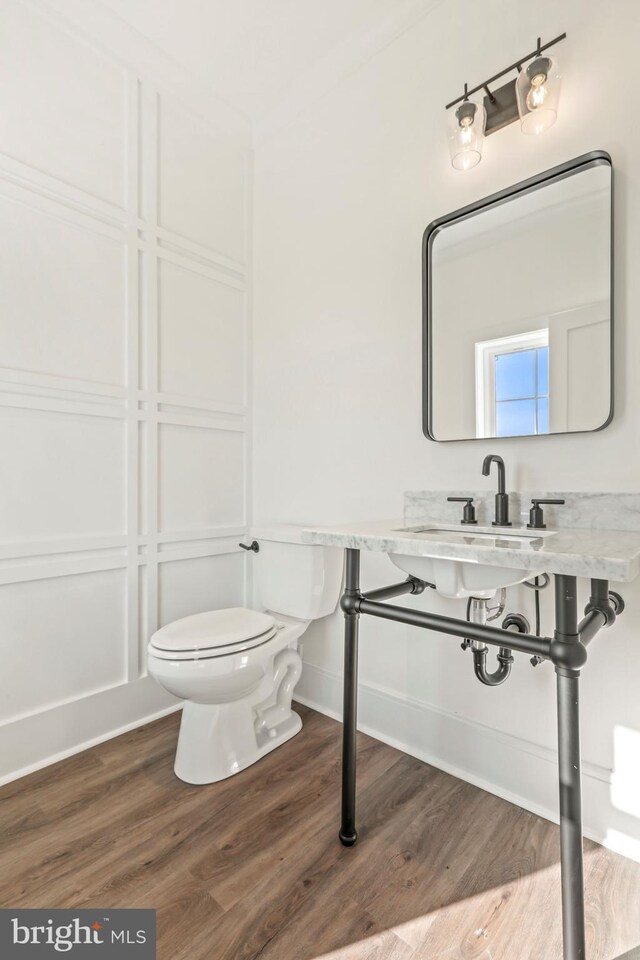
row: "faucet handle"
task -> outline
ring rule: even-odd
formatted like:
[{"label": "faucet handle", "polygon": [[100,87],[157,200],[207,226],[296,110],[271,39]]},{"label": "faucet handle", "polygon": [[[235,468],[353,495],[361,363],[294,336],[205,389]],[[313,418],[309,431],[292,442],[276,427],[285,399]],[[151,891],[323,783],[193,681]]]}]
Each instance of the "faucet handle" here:
[{"label": "faucet handle", "polygon": [[544,517],[541,505],[565,505],[565,499],[548,499],[532,498],[532,507],[530,510],[530,520],[526,528],[535,529],[545,529]]},{"label": "faucet handle", "polygon": [[474,498],[470,497],[450,497],[446,497],[449,502],[462,502],[466,504],[463,510],[463,518],[461,521],[462,524],[473,525],[477,524],[477,521],[475,511],[475,507],[473,506]]}]

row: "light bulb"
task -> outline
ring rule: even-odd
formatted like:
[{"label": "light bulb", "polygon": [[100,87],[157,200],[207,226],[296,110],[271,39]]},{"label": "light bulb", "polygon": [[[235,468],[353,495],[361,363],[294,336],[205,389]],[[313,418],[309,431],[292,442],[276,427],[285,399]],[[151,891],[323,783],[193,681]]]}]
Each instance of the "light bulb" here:
[{"label": "light bulb", "polygon": [[466,123],[460,123],[461,129],[459,136],[460,143],[467,145],[471,143],[473,138],[473,131],[470,124]]},{"label": "light bulb", "polygon": [[527,96],[526,101],[528,108],[532,111],[541,108],[544,104],[547,97],[546,75],[542,74],[538,74],[531,79],[531,88]]},{"label": "light bulb", "polygon": [[454,168],[460,170],[469,170],[480,162],[486,117],[484,105],[468,100],[464,100],[449,114],[449,139],[451,162]]},{"label": "light bulb", "polygon": [[561,79],[556,59],[541,55],[536,57],[520,72],[516,82],[516,92],[522,132],[535,135],[543,132],[553,125],[557,118]]}]

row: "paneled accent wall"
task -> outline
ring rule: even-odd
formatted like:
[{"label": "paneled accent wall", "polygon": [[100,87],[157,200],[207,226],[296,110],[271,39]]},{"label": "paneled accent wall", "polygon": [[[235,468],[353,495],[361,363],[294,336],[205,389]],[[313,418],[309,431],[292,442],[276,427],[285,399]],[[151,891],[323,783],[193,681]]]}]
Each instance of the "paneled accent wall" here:
[{"label": "paneled accent wall", "polygon": [[247,409],[249,334],[247,299],[249,188],[249,153],[243,137],[204,118],[24,2],[3,0],[0,87],[5,93],[0,121],[0,645],[2,660],[0,711],[0,778],[5,779],[174,706],[146,675],[144,653],[149,634],[171,619],[218,606],[245,602],[245,560],[237,545],[247,526]]}]

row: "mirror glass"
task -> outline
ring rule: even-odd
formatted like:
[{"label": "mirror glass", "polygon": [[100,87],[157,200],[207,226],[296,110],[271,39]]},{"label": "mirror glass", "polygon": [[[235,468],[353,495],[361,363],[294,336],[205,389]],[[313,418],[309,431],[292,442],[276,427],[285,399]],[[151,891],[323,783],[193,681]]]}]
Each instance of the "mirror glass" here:
[{"label": "mirror glass", "polygon": [[607,155],[594,153],[433,223],[425,235],[425,433],[434,441],[534,435],[598,430],[610,421],[612,410],[612,351],[611,266],[612,255],[611,162]]}]

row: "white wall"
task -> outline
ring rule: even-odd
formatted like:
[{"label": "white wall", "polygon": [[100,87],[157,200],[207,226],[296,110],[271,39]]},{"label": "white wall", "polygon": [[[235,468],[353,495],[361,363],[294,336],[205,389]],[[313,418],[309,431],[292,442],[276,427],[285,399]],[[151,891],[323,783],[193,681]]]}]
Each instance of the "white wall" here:
[{"label": "white wall", "polygon": [[165,71],[174,81],[175,68],[145,60],[143,74],[121,56],[79,36],[41,4],[3,0],[0,52],[0,217],[0,540],[0,654],[3,662],[0,703],[0,778],[7,778],[172,707],[176,703],[145,675],[146,640],[159,625],[182,615],[245,600],[244,558],[236,545],[247,525],[248,429],[247,407],[249,338],[247,300],[250,175],[247,125],[185,82],[163,85]]},{"label": "white wall", "polygon": [[[399,516],[404,489],[476,489],[483,455],[495,451],[507,459],[509,487],[525,489],[638,490],[640,476],[639,426],[640,276],[635,266],[640,256],[640,129],[628,120],[628,90],[633,88],[640,8],[630,0],[602,3],[578,1],[448,0],[259,147],[255,160],[255,519],[298,522]],[[420,245],[424,227],[437,216],[596,147],[613,155],[615,188],[616,417],[608,429],[598,434],[435,445],[421,433],[421,314]],[[369,729],[532,808],[556,816],[554,676],[548,666],[534,670],[520,657],[510,683],[493,691],[479,686],[456,642],[396,625],[362,622],[362,715]],[[613,632],[592,645],[583,683],[586,820],[590,833],[631,854],[640,855],[640,701],[636,695],[640,678],[640,586],[624,587],[628,610]],[[466,175],[449,167],[443,105],[460,91],[465,80],[473,84],[532,47],[538,35],[549,38],[566,29],[569,38],[558,49],[565,78],[557,126],[540,138],[524,137],[516,124],[487,139],[483,163]],[[342,645],[340,616],[313,625],[306,638],[302,694],[326,709],[339,709]],[[386,558],[364,558],[364,586],[398,577]],[[462,608],[430,595],[413,601],[460,616]],[[511,606],[531,605],[531,597],[514,596]],[[545,604],[545,630],[552,628],[551,612]]]}]

